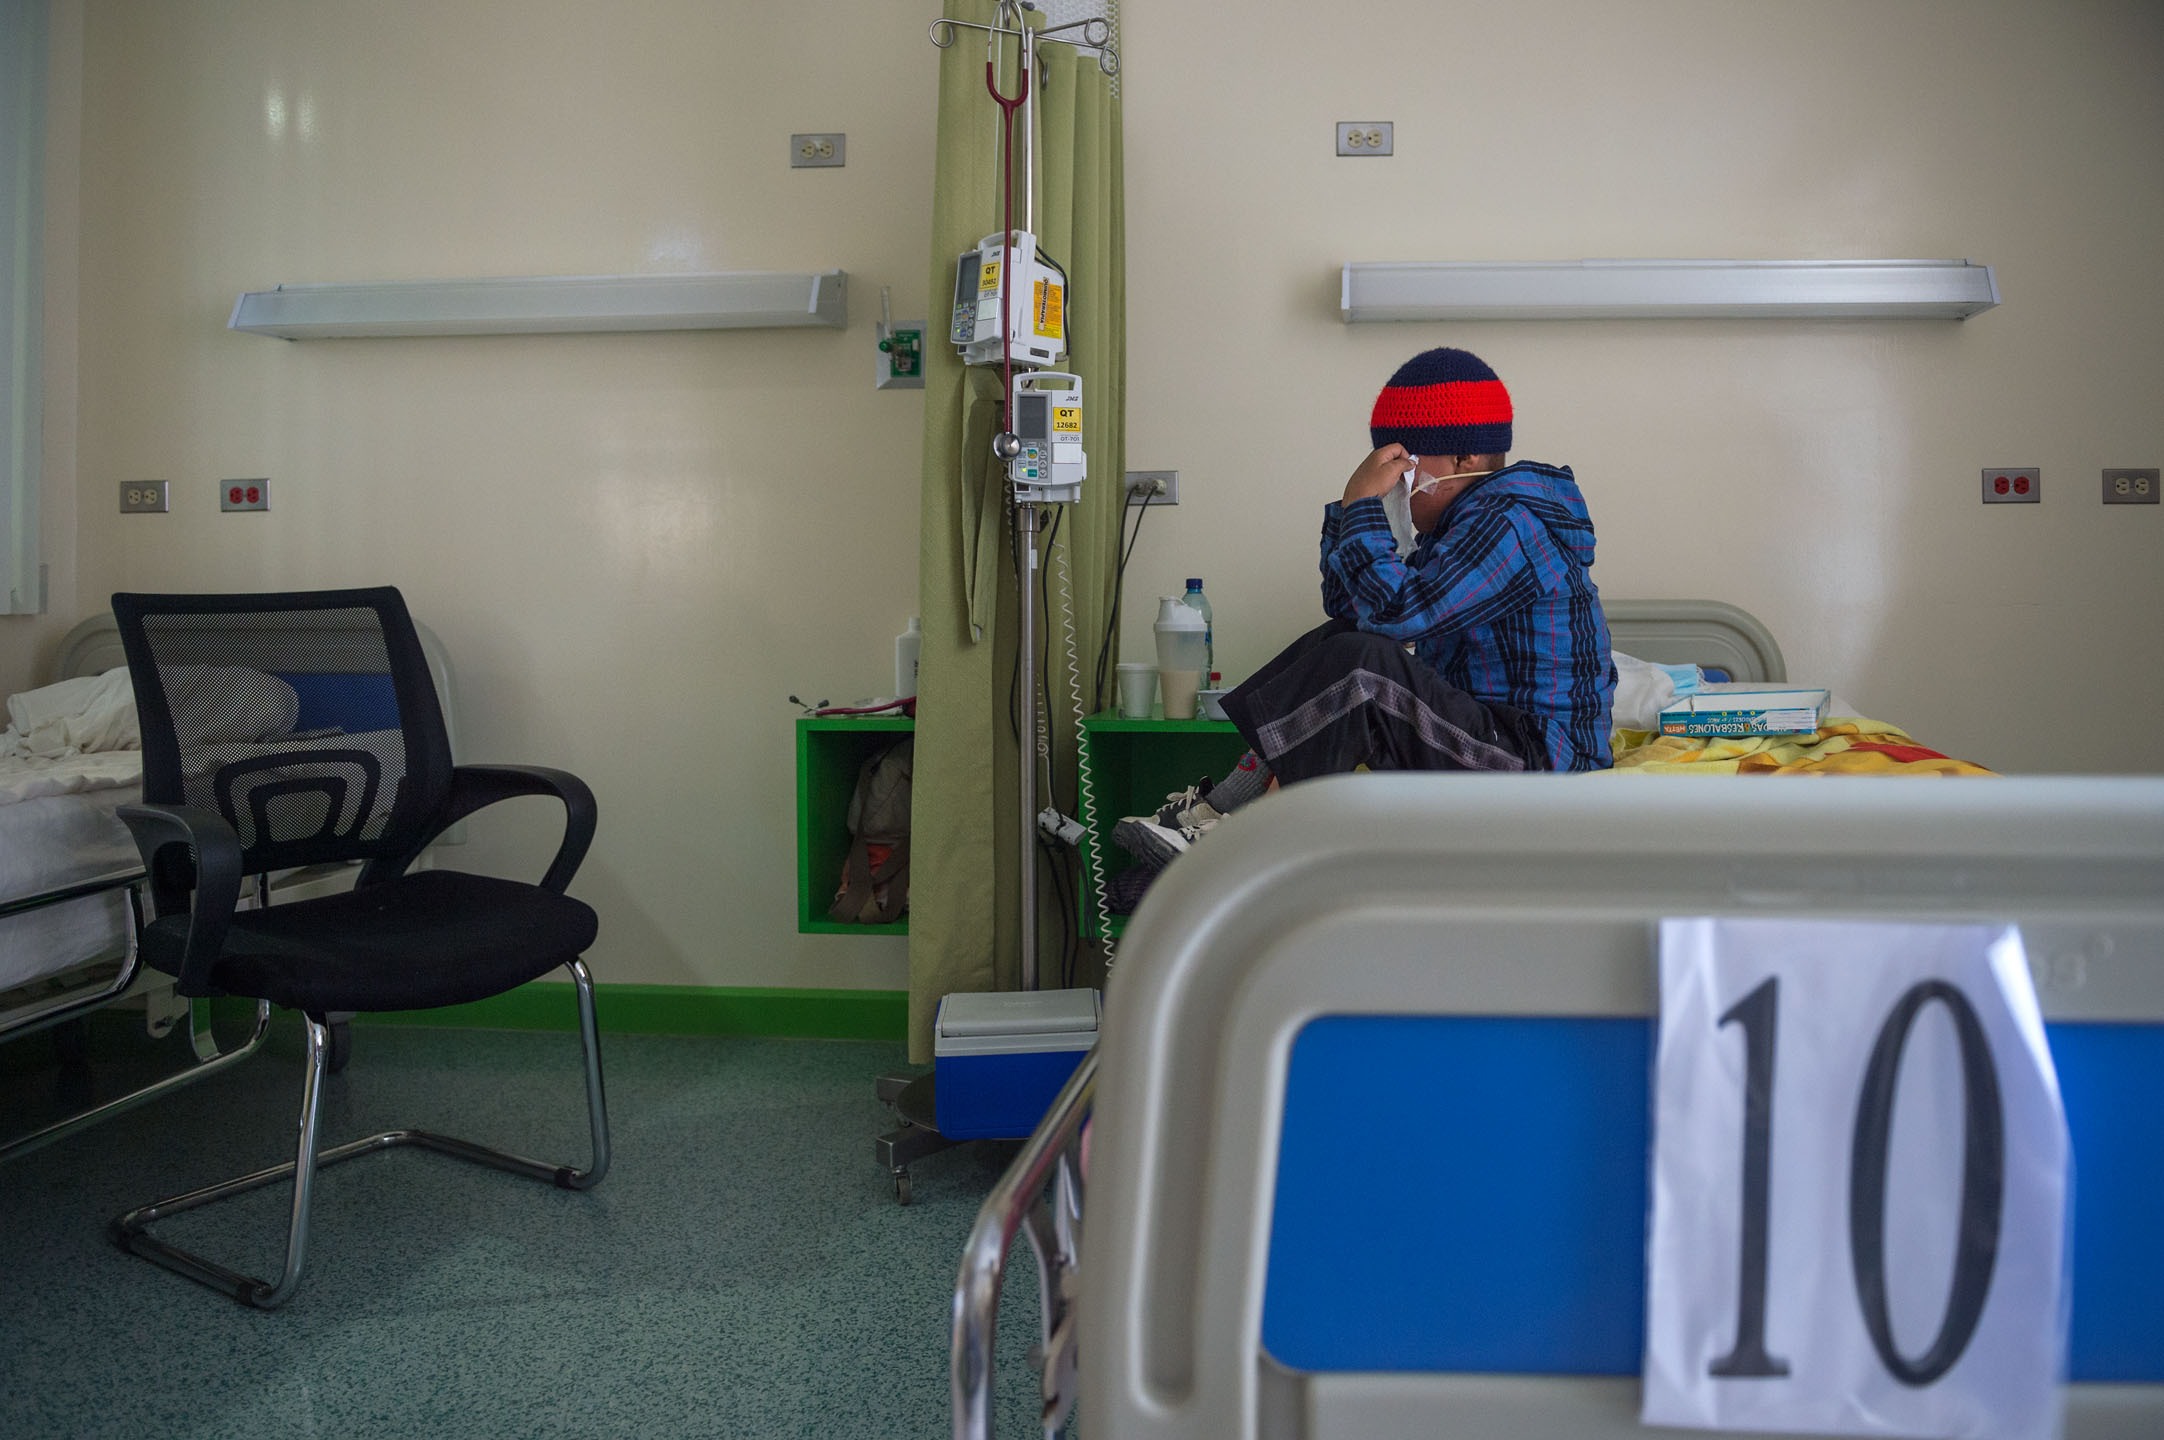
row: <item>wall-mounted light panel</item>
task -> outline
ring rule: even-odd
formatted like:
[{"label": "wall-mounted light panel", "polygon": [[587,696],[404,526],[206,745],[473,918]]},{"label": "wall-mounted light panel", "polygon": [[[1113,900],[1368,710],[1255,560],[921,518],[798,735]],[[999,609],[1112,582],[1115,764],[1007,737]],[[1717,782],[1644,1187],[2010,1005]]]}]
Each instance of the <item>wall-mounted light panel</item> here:
[{"label": "wall-mounted light panel", "polygon": [[846,327],[846,272],[834,270],[812,273],[742,271],[692,274],[562,277],[529,277],[293,285],[239,295],[228,328],[285,339],[644,331],[733,328]]},{"label": "wall-mounted light panel", "polygon": [[1584,260],[1556,262],[1455,262],[1349,263],[1341,274],[1341,314],[1345,322],[1449,320],[1774,317],[1963,319],[2000,303],[1992,267],[1962,261],[1888,260],[1784,261],[1736,260]]}]

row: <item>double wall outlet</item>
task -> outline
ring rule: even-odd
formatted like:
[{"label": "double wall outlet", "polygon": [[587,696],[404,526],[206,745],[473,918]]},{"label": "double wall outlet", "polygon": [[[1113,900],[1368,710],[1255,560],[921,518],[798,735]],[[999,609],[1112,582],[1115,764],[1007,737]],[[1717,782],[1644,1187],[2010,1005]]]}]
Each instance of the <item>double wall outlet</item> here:
[{"label": "double wall outlet", "polygon": [[1162,471],[1128,471],[1125,476],[1125,495],[1127,505],[1175,505],[1179,504],[1178,473],[1175,469]]},{"label": "double wall outlet", "polygon": [[2159,504],[2160,474],[2159,468],[2107,468],[2102,471],[2102,504]]},{"label": "double wall outlet", "polygon": [[165,513],[169,511],[169,481],[152,481],[120,482],[120,513]]},{"label": "double wall outlet", "polygon": [[2041,470],[2034,467],[1992,467],[1982,471],[1982,501],[1987,504],[2018,503],[2040,503]]},{"label": "double wall outlet", "polygon": [[834,168],[846,165],[846,136],[841,133],[811,133],[790,135],[790,164],[792,168]]},{"label": "double wall outlet", "polygon": [[1393,122],[1381,121],[1364,122],[1338,122],[1336,126],[1336,155],[1341,156],[1366,157],[1392,155],[1394,146]]},{"label": "double wall outlet", "polygon": [[268,478],[224,480],[220,482],[220,508],[224,511],[262,511],[268,508]]}]

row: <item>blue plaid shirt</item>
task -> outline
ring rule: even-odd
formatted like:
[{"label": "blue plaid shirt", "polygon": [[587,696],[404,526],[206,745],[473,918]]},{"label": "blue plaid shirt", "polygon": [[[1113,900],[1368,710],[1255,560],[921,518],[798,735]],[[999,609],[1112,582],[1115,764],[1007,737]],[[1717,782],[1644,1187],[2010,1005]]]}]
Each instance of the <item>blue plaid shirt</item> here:
[{"label": "blue plaid shirt", "polygon": [[1583,498],[1569,468],[1520,462],[1475,483],[1451,505],[1436,528],[1400,559],[1379,497],[1326,507],[1321,538],[1322,597],[1327,614],[1370,632],[1414,643],[1415,653],[1447,683],[1483,701],[1507,704],[1543,720],[1552,770],[1594,770],[1610,766],[1610,708],[1616,680],[1608,631],[1590,570],[1596,540]]}]

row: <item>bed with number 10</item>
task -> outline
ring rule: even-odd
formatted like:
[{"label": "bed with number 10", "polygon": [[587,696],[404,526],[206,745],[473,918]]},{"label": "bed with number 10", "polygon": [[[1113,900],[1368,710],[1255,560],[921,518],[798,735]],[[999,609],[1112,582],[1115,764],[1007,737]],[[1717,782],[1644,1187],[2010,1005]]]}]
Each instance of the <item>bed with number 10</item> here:
[{"label": "bed with number 10", "polygon": [[[1161,877],[1122,942],[1099,1048],[988,1203],[963,1271],[953,1355],[957,1437],[990,1433],[982,1287],[989,1255],[1024,1228],[1050,1263],[1053,1408],[1080,1397],[1093,1434],[1120,1437],[1411,1435],[1633,1437],[1645,1343],[1656,929],[1664,917],[1709,916],[2014,924],[2034,966],[2074,1150],[2066,1434],[2075,1440],[2164,1435],[2164,1230],[2153,1217],[2164,1183],[2164,780],[2010,779],[1918,786],[1847,777],[1815,785],[1590,783],[1580,777],[1354,776],[1298,787],[1230,822]],[[1084,1113],[1093,1114],[1086,1251],[1075,1280],[1076,1139]],[[1925,1350],[1929,1326],[1899,1336],[1897,1353]]]}]

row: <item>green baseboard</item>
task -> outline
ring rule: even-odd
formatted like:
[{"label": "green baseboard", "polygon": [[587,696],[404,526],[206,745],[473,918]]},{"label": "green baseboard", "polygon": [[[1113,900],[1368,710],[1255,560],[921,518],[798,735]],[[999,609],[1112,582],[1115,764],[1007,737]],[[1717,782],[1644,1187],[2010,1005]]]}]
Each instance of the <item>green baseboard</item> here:
[{"label": "green baseboard", "polygon": [[[730,1035],[812,1038],[904,1040],[907,1033],[908,1001],[907,991],[597,984],[596,1007],[603,1033],[689,1036]],[[355,1025],[397,1025],[487,1029],[571,1031],[577,1029],[576,1002],[569,982],[536,981],[487,1000],[427,1010],[365,1013],[356,1017]],[[231,1006],[236,1015],[252,1011],[252,1001],[218,1001],[219,1013]]]}]

